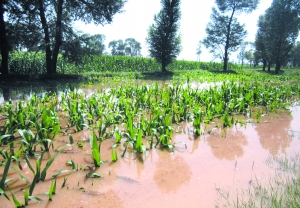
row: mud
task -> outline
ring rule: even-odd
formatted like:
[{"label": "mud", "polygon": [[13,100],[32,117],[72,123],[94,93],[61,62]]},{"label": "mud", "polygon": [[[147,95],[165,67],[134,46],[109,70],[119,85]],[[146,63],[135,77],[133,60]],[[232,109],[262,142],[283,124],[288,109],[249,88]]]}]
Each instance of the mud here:
[{"label": "mud", "polygon": [[[267,181],[274,173],[266,164],[266,159],[270,156],[274,157],[300,151],[300,106],[291,107],[291,113],[283,112],[262,117],[260,123],[253,122],[243,126],[238,125],[225,130],[219,129],[212,129],[208,126],[203,126],[204,135],[197,137],[191,132],[192,124],[183,123],[176,127],[179,133],[175,134],[174,141],[187,143],[187,150],[182,144],[177,144],[173,153],[166,149],[155,148],[146,152],[146,156],[138,155],[129,148],[124,158],[120,157],[125,147],[118,146],[118,162],[111,162],[111,148],[114,142],[112,138],[101,143],[101,160],[105,163],[99,168],[86,168],[94,166],[88,139],[90,132],[84,131],[73,134],[75,143],[73,149],[67,154],[60,154],[47,172],[46,182],[39,182],[34,190],[33,195],[42,198],[42,202],[38,203],[31,201],[29,207],[61,207],[112,207],[116,208],[149,207],[170,207],[174,208],[189,207],[214,207],[221,202],[220,192],[228,191],[233,193],[249,186],[254,177],[262,182]],[[79,168],[73,172],[65,173],[57,178],[57,189],[52,201],[48,201],[48,196],[42,193],[49,191],[51,176],[62,170],[71,170],[71,167],[66,165],[66,161],[72,159]],[[20,201],[24,202],[22,190],[29,187],[24,181],[18,181],[10,186],[12,191]],[[32,182],[33,176],[23,160],[23,167],[22,174]],[[68,136],[60,135],[55,142],[55,147],[68,142]],[[0,207],[14,207],[13,203],[0,196]],[[86,178],[92,171],[101,174],[101,178]],[[84,146],[80,148],[75,144],[79,141],[83,141]],[[67,178],[66,186],[61,188],[64,178]],[[13,171],[8,178],[18,177]],[[53,150],[48,157],[57,153]],[[42,170],[46,162],[46,159],[42,166]],[[4,172],[2,166],[0,172]]]}]

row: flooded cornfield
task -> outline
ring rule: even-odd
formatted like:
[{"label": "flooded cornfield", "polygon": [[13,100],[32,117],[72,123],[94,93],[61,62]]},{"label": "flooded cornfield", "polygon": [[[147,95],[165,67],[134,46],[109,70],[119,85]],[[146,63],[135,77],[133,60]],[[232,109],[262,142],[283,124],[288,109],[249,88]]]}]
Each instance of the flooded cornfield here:
[{"label": "flooded cornfield", "polygon": [[127,82],[121,85],[81,85],[80,89],[71,89],[42,94],[39,98],[32,93],[25,100],[1,101],[1,128],[0,207],[16,207],[16,200],[23,206],[29,198],[27,207],[112,207],[116,208],[143,207],[235,207],[240,196],[246,196],[245,191],[255,184],[264,184],[277,175],[279,170],[270,166],[270,159],[284,157],[300,152],[300,106],[298,102],[300,88],[298,83],[263,84],[256,81],[250,82],[227,81],[207,83],[168,81]]}]

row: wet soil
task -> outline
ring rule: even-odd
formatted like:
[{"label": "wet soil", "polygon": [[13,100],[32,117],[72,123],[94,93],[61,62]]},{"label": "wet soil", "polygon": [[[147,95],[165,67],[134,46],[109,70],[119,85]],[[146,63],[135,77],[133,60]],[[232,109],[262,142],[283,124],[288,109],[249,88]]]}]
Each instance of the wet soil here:
[{"label": "wet soil", "polygon": [[[44,200],[39,203],[31,201],[29,207],[79,207],[112,207],[116,208],[139,207],[170,207],[174,208],[189,207],[222,207],[222,193],[230,193],[229,199],[233,198],[238,191],[249,186],[254,179],[262,182],[267,181],[275,173],[267,166],[266,161],[268,157],[275,157],[300,151],[300,106],[291,107],[291,113],[285,112],[264,116],[259,123],[251,122],[243,126],[238,125],[228,129],[212,129],[212,126],[203,126],[204,135],[197,137],[192,133],[192,123],[182,123],[174,128],[177,132],[174,137],[174,142],[184,142],[187,146],[186,150],[182,144],[177,144],[173,153],[166,149],[156,148],[148,151],[145,157],[128,148],[124,158],[120,157],[124,149],[122,145],[117,148],[119,158],[117,162],[111,162],[111,148],[114,142],[112,138],[101,143],[101,160],[105,163],[99,168],[93,168],[93,163],[90,146],[88,139],[90,132],[84,131],[73,134],[75,144],[72,150],[63,152],[57,157],[47,173],[46,181],[38,183],[32,194]],[[78,170],[63,174],[57,178],[57,189],[52,201],[48,201],[48,196],[43,192],[48,192],[51,182],[51,176],[62,170],[72,170],[66,163],[71,158],[78,166]],[[23,180],[10,185],[12,191],[20,201],[24,202],[22,189],[29,188]],[[22,162],[23,169],[22,174],[32,182],[33,176],[26,163]],[[68,142],[68,137],[62,135],[56,138],[55,147]],[[12,203],[0,195],[0,207],[14,207]],[[93,172],[100,174],[102,178],[86,178]],[[85,145],[79,149],[76,144],[80,140]],[[61,187],[65,177],[67,178],[66,187]],[[11,171],[9,178],[19,177]],[[53,151],[48,155],[44,155],[46,159],[57,152]],[[4,167],[0,167],[1,174]],[[47,160],[42,163],[44,167]]]}]

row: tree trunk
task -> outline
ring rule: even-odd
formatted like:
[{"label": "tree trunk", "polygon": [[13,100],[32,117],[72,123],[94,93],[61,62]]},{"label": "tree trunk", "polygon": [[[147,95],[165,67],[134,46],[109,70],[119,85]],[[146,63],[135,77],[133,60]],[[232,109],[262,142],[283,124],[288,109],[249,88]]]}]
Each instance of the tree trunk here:
[{"label": "tree trunk", "polygon": [[10,97],[10,92],[9,87],[5,86],[3,86],[2,89],[3,97],[4,101],[9,101]]},{"label": "tree trunk", "polygon": [[279,73],[281,66],[281,62],[278,58],[276,61],[275,74],[279,74]]},{"label": "tree trunk", "polygon": [[225,49],[225,54],[223,67],[223,71],[227,71],[228,61],[228,54],[227,50],[229,49]]},{"label": "tree trunk", "polygon": [[265,71],[266,63],[267,62],[265,58],[263,61],[263,71]]},{"label": "tree trunk", "polygon": [[165,61],[162,61],[162,72],[165,73],[166,73],[166,66]]},{"label": "tree trunk", "polygon": [[227,26],[226,42],[224,50],[224,60],[223,71],[227,71],[228,59],[228,55],[229,43],[230,39],[231,25],[232,21],[235,11],[235,9],[233,9],[229,22]]},{"label": "tree trunk", "polygon": [[44,37],[46,48],[46,65],[47,73],[50,74],[52,70],[51,63],[51,58],[52,52],[50,46],[50,41],[49,28],[46,19],[45,15],[45,11],[44,7],[43,0],[39,0],[39,4],[40,16],[42,25],[44,32]]},{"label": "tree trunk", "polygon": [[271,67],[271,63],[269,61],[268,63],[268,72],[270,72]]},{"label": "tree trunk", "polygon": [[8,42],[6,36],[6,31],[4,19],[4,7],[3,2],[4,1],[0,0],[0,13],[1,17],[0,22],[0,41],[1,45],[0,46],[2,59],[1,68],[1,72],[0,70],[1,75],[7,75],[8,73],[8,61],[9,47]]},{"label": "tree trunk", "polygon": [[62,43],[62,29],[61,31],[62,25],[62,8],[64,0],[59,0],[58,3],[57,17],[56,24],[56,30],[55,41],[55,45],[53,51],[52,58],[51,69],[51,73],[54,74],[58,71],[56,69],[57,65],[57,61],[60,47]]}]

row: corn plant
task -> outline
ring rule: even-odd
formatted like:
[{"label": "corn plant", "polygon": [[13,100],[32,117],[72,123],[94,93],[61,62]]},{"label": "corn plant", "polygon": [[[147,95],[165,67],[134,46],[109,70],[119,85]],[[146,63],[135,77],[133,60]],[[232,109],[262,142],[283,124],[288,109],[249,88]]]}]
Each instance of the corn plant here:
[{"label": "corn plant", "polygon": [[197,135],[201,135],[202,131],[201,133],[201,125],[200,127],[202,120],[203,122],[203,111],[198,107],[200,106],[195,106],[194,111],[194,118],[193,123],[195,130],[194,128],[194,133]]},{"label": "corn plant", "polygon": [[22,139],[23,140],[21,140],[26,153],[31,157],[34,156],[35,150],[36,150],[37,140],[35,136],[31,130],[19,129],[18,131]]},{"label": "corn plant", "polygon": [[10,165],[12,160],[12,156],[10,156],[10,157],[6,159],[6,161],[4,171],[2,177],[2,179],[0,181],[0,188],[4,196],[9,200],[8,196],[4,193],[4,192],[6,185],[9,180],[7,180],[7,176]]},{"label": "corn plant", "polygon": [[92,150],[92,154],[95,167],[100,167],[101,163],[100,151],[101,145],[101,141],[98,145],[97,137],[94,131],[90,138],[90,142]]},{"label": "corn plant", "polygon": [[49,110],[47,110],[44,106],[41,116],[41,118],[36,118],[34,122],[34,125],[36,129],[38,138],[40,143],[42,144],[45,149],[45,151],[49,151],[49,148],[51,144],[52,146],[52,141],[58,133],[60,129],[60,126],[58,122],[57,114]]},{"label": "corn plant", "polygon": [[116,162],[118,159],[118,155],[116,149],[118,145],[119,144],[114,144],[112,147],[111,157],[113,162]]},{"label": "corn plant", "polygon": [[[39,159],[35,160],[36,167],[36,171],[35,172],[27,157],[25,157],[25,160],[28,166],[32,173],[33,173],[34,177],[32,184],[35,184],[39,182],[40,180],[43,181],[45,180],[47,173],[48,170],[54,161],[57,156],[63,151],[63,149],[59,151],[54,155],[47,161],[46,165],[42,171],[41,170],[41,166],[44,154],[44,152],[42,152]],[[29,192],[31,196],[34,186],[31,186]]]},{"label": "corn plant", "polygon": [[50,186],[48,194],[49,194],[49,201],[52,201],[52,197],[56,192],[56,180],[53,180]]}]

